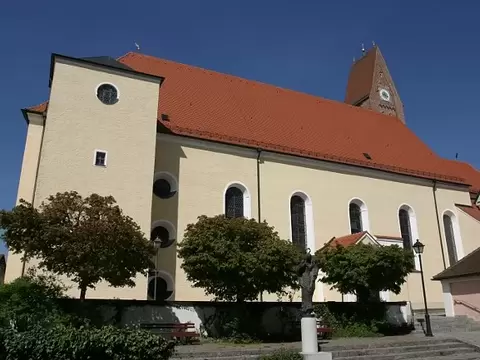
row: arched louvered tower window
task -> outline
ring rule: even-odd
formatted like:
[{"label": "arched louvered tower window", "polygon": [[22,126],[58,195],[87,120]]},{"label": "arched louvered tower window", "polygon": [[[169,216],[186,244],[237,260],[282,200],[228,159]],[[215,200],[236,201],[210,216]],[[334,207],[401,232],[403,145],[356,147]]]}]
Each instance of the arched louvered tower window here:
[{"label": "arched louvered tower window", "polygon": [[349,206],[350,223],[351,233],[352,234],[358,233],[363,231],[362,217],[360,205],[355,202],[351,202]]},{"label": "arched louvered tower window", "polygon": [[399,212],[399,219],[401,234],[402,240],[403,238],[403,243],[404,249],[412,249],[412,233],[411,229],[410,216],[407,209],[400,209]]},{"label": "arched louvered tower window", "polygon": [[306,236],[307,232],[306,225],[306,220],[305,201],[301,196],[295,195],[291,197],[290,203],[291,225],[292,238],[292,242],[301,249],[306,249]]},{"label": "arched louvered tower window", "polygon": [[236,187],[232,186],[233,187],[228,188],[225,194],[225,216],[228,218],[236,218],[244,216],[244,195],[242,190]]},{"label": "arched louvered tower window", "polygon": [[443,214],[443,219],[445,235],[450,266],[454,265],[458,261],[458,257],[456,243],[455,234],[453,224],[452,217],[447,214]]}]

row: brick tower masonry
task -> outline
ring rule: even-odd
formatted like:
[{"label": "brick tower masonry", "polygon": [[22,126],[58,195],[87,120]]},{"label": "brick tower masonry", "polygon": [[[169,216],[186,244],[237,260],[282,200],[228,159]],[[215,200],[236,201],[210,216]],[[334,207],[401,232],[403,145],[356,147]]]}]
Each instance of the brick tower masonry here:
[{"label": "brick tower masonry", "polygon": [[388,115],[395,116],[405,123],[403,104],[393,81],[391,77],[384,58],[382,55],[378,46],[373,46],[370,50],[363,55],[360,59],[354,62],[350,71],[345,99],[345,103],[373,110]]}]

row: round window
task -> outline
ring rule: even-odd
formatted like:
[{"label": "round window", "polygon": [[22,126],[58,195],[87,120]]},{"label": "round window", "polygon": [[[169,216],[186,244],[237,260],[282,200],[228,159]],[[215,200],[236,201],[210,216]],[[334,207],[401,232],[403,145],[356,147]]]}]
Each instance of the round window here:
[{"label": "round window", "polygon": [[97,98],[103,103],[107,105],[112,105],[118,102],[118,92],[116,88],[113,85],[109,84],[103,84],[98,87],[97,92]]},{"label": "round window", "polygon": [[171,245],[174,241],[174,239],[170,239],[170,234],[168,230],[165,227],[161,226],[156,226],[151,232],[151,241],[155,241],[158,239],[160,242],[160,248],[165,248]]},{"label": "round window", "polygon": [[148,288],[148,297],[153,300],[160,301],[168,299],[172,294],[173,292],[168,290],[168,285],[166,281],[166,280],[159,276],[156,276],[149,281]]},{"label": "round window", "polygon": [[154,182],[153,189],[154,194],[160,198],[165,199],[167,199],[175,195],[176,191],[172,191],[172,188],[168,180],[164,179],[159,179]]}]

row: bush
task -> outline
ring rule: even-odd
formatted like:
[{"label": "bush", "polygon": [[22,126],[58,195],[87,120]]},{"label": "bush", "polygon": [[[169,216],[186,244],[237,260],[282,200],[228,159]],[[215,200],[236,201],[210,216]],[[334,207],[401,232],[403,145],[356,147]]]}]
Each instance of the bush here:
[{"label": "bush", "polygon": [[284,349],[280,349],[268,355],[263,355],[259,357],[259,360],[303,360],[303,357],[298,351],[294,350]]},{"label": "bush", "polygon": [[260,312],[254,307],[249,307],[243,303],[241,304],[234,304],[230,307],[220,308],[210,317],[206,321],[204,326],[208,336],[214,338],[236,343],[250,343],[258,341],[263,337],[262,317]]},{"label": "bush", "polygon": [[8,284],[0,285],[0,327],[13,328],[18,331],[24,331],[36,325],[54,323],[67,321],[66,317],[60,309],[58,303],[58,298],[63,297],[64,288],[52,278],[48,276],[34,276],[30,273],[28,276],[20,278]]},{"label": "bush", "polygon": [[333,328],[333,337],[374,337],[383,335],[380,330],[386,328],[385,318],[386,308],[383,302],[366,304],[360,303],[332,303],[316,305],[314,310],[317,317]]},{"label": "bush", "polygon": [[99,328],[89,328],[85,327],[77,328],[59,325],[48,329],[37,327],[31,330],[23,332],[17,332],[11,329],[3,329],[4,347],[0,360],[80,360],[91,359],[114,360],[165,360],[171,357],[174,351],[174,344],[162,338],[147,331],[139,329],[121,329],[110,326]]}]

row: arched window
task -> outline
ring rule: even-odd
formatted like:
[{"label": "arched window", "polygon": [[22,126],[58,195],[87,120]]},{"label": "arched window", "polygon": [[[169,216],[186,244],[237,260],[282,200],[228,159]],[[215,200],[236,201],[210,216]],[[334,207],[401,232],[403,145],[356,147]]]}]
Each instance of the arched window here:
[{"label": "arched window", "polygon": [[229,187],[225,193],[225,216],[228,218],[236,218],[244,216],[244,194],[242,190],[237,187],[233,186]]},{"label": "arched window", "polygon": [[[400,233],[403,240],[403,248],[405,249],[412,250],[412,247],[416,240],[420,238],[418,231],[417,224],[416,216],[414,211],[412,207],[408,205],[404,204],[398,209],[398,214]],[[420,271],[420,266],[419,259],[417,254],[415,254],[415,269]]]},{"label": "arched window", "polygon": [[363,231],[363,227],[362,223],[361,212],[360,206],[356,203],[351,202],[349,206],[350,222],[351,233],[354,234]]},{"label": "arched window", "polygon": [[408,250],[412,249],[412,234],[411,230],[410,217],[408,212],[409,211],[403,208],[399,210],[399,215],[398,213],[399,219],[401,234],[401,236],[403,240],[403,245],[404,249],[408,249]]},{"label": "arched window", "polygon": [[450,266],[454,265],[458,260],[457,248],[455,236],[454,225],[451,216],[447,214],[443,214],[443,219],[445,235]]},{"label": "arched window", "polygon": [[349,214],[350,228],[351,234],[358,233],[364,231],[370,231],[368,213],[367,207],[363,201],[357,198],[354,198],[349,203]]},{"label": "arched window", "polygon": [[299,248],[303,250],[307,248],[306,240],[307,230],[306,225],[306,221],[305,200],[298,195],[293,195],[290,200],[291,229],[292,237],[292,243],[299,247]]}]

